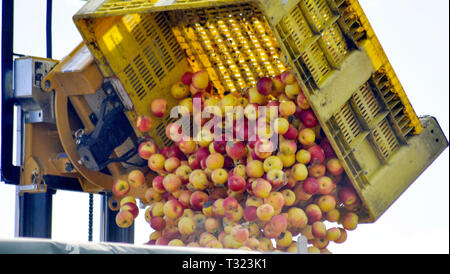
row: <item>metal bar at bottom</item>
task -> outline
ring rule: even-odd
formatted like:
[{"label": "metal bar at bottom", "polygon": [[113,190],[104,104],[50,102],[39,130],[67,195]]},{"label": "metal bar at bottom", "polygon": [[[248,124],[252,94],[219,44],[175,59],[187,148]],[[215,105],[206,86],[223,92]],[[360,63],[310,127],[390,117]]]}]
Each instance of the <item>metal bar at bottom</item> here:
[{"label": "metal bar at bottom", "polygon": [[100,241],[105,242],[115,242],[130,243],[134,243],[134,224],[128,228],[122,228],[118,227],[115,221],[116,216],[119,211],[112,211],[109,207],[109,200],[113,195],[109,193],[105,193],[101,195],[101,226]]}]

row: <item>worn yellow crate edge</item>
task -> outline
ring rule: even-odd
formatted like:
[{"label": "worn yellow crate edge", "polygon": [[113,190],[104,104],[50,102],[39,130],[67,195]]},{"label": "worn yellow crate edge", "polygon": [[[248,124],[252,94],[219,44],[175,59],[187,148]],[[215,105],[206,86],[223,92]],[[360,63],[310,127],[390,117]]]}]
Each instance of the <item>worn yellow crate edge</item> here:
[{"label": "worn yellow crate edge", "polygon": [[351,6],[355,12],[367,34],[367,38],[365,48],[374,65],[375,70],[381,69],[385,72],[393,86],[393,90],[399,97],[405,107],[405,111],[411,122],[410,126],[415,128],[415,134],[421,134],[423,127],[408,98],[387,56],[376,34],[364,12],[361,6],[357,0],[349,0]]}]

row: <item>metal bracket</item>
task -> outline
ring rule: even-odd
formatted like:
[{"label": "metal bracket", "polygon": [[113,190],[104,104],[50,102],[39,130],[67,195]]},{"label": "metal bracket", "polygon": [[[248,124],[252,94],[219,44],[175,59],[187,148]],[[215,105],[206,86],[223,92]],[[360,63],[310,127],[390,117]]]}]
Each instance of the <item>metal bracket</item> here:
[{"label": "metal bracket", "polygon": [[24,194],[25,193],[43,193],[47,192],[47,185],[43,177],[39,178],[40,176],[36,169],[33,169],[32,174],[32,183],[28,185],[18,185],[16,189],[16,190],[20,196]]},{"label": "metal bracket", "polygon": [[57,63],[56,60],[47,59],[36,57],[24,57],[14,60],[14,97],[20,105],[24,113],[25,123],[39,123],[43,122],[50,123],[55,123],[54,100],[54,92],[45,92],[40,88],[43,77],[48,74]]}]

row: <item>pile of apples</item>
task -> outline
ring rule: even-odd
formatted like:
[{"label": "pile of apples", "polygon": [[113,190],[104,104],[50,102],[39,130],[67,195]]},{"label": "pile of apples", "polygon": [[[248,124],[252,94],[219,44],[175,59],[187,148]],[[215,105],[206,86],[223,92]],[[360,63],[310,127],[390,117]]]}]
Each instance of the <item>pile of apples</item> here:
[{"label": "pile of apples", "polygon": [[[310,253],[329,253],[327,247],[330,242],[343,243],[347,237],[347,232],[356,229],[358,222],[358,213],[361,203],[332,147],[323,132],[293,72],[287,71],[276,77],[264,77],[258,80],[256,87],[247,88],[241,93],[233,93],[220,96],[215,93],[206,71],[186,72],[180,81],[172,86],[171,93],[190,117],[193,125],[206,125],[212,120],[196,114],[208,110],[222,119],[210,128],[202,129],[197,136],[186,135],[176,123],[169,124],[166,129],[167,137],[174,141],[174,145],[159,149],[152,140],[143,140],[138,149],[141,158],[148,160],[151,178],[138,169],[130,172],[127,179],[117,179],[112,189],[116,197],[122,198],[116,220],[118,227],[128,227],[139,214],[134,197],[127,196],[131,188],[147,187],[143,201],[147,206],[144,217],[154,231],[150,236],[149,245],[160,245],[242,249],[247,250],[297,252],[296,238],[301,234],[308,239]],[[166,99],[156,99],[150,106],[152,115],[159,118],[168,115]],[[138,116],[135,127],[142,132],[148,132],[153,126],[152,116]],[[229,107],[241,107],[242,111],[226,116]],[[261,110],[260,106],[273,107]]]}]

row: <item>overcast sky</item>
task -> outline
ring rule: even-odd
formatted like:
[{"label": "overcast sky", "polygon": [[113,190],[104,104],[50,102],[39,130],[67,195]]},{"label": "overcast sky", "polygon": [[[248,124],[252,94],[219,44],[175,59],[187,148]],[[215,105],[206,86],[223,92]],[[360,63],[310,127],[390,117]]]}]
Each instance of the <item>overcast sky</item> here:
[{"label": "overcast sky", "polygon": [[[428,115],[436,116],[448,139],[449,133],[449,28],[449,0],[359,0],[363,7],[403,86],[416,112],[420,115]],[[335,253],[449,253],[449,153],[447,149],[386,212],[375,224],[360,225],[357,230],[349,233],[347,242],[341,245],[330,244],[329,249]],[[53,198],[53,210],[52,239],[66,241],[88,241],[88,194],[63,191],[57,191]],[[15,53],[45,57],[45,0],[15,0],[15,30],[14,49]],[[61,59],[81,42],[81,38],[72,21],[72,17],[85,2],[77,0],[55,0],[53,10],[53,58]],[[0,182],[0,238],[14,238],[15,187]],[[142,209],[135,225],[135,244],[141,244],[147,241],[151,230],[144,218],[144,213]],[[94,241],[99,241],[100,198],[95,194],[94,215]]]}]

